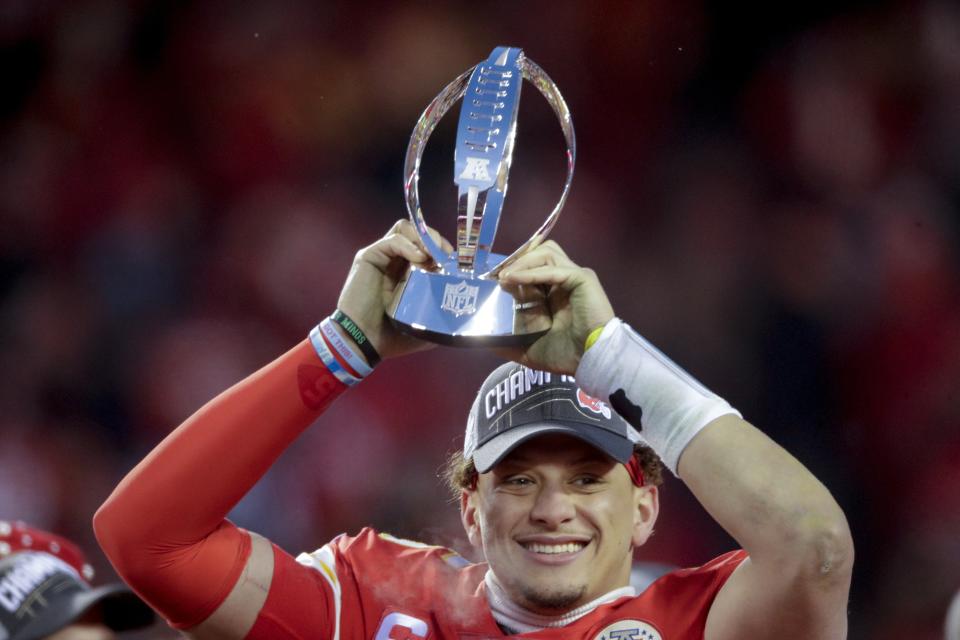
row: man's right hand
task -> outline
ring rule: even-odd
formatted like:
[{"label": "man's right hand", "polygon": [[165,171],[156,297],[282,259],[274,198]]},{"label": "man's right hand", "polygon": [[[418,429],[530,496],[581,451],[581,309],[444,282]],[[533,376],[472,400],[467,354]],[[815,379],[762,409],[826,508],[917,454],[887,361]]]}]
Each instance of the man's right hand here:
[{"label": "man's right hand", "polygon": [[[397,222],[384,237],[359,251],[356,255],[338,301],[338,308],[355,322],[366,335],[383,359],[430,348],[436,345],[401,333],[392,326],[385,312],[409,264],[425,267],[431,266],[434,262],[422,245],[412,222],[404,218]],[[430,233],[446,252],[452,252],[452,245],[431,228]]]}]

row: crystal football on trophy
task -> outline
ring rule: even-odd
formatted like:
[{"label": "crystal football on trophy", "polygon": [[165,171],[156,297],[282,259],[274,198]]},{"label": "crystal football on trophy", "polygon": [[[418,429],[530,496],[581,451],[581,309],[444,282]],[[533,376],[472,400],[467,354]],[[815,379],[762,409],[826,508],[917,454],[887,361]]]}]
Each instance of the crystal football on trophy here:
[{"label": "crystal football on trophy", "polygon": [[[543,289],[535,286],[501,286],[497,278],[500,271],[543,241],[556,222],[571,187],[575,158],[575,137],[569,110],[553,81],[517,47],[496,47],[488,59],[460,75],[433,99],[416,123],[406,154],[404,173],[405,199],[409,215],[435,266],[429,270],[410,265],[386,313],[400,330],[434,342],[456,346],[512,346],[532,343],[550,329],[551,322]],[[567,146],[567,172],[562,194],[543,224],[523,245],[507,256],[491,252],[504,201],[516,132],[518,105],[523,78],[533,83],[547,100],[559,120]],[[463,98],[457,132],[453,179],[458,188],[458,213],[455,251],[448,253],[430,236],[420,205],[418,186],[420,164],[425,145],[440,119],[459,98]]]}]

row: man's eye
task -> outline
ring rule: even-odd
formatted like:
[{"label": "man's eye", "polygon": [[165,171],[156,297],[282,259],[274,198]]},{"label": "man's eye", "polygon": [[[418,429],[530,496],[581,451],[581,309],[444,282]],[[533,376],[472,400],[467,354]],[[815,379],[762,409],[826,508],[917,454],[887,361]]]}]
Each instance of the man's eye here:
[{"label": "man's eye", "polygon": [[601,479],[595,476],[590,475],[586,476],[580,476],[575,479],[574,483],[580,486],[589,486],[596,485],[601,483]]},{"label": "man's eye", "polygon": [[529,478],[523,477],[510,477],[505,480],[504,483],[505,484],[518,487],[524,487],[529,486],[533,484]]}]

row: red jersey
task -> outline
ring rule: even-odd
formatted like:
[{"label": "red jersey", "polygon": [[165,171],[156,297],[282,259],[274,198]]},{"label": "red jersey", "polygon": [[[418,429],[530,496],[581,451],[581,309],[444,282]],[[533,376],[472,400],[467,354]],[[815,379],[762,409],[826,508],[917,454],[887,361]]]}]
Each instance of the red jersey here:
[{"label": "red jersey", "polygon": [[[507,637],[492,617],[485,591],[486,564],[472,564],[448,549],[397,539],[367,528],[354,538],[343,534],[312,554],[301,554],[296,560],[275,546],[275,567],[268,598],[248,638],[320,638],[336,640],[481,640]],[[743,550],[727,553],[700,567],[666,573],[637,597],[624,597],[602,606],[564,627],[510,636],[540,640],[702,640],[707,614],[718,591],[746,555]]]}]

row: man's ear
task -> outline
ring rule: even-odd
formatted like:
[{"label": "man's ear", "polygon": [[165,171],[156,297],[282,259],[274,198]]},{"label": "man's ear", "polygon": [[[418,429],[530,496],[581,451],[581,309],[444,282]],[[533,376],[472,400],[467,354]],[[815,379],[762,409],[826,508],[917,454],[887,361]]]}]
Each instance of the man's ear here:
[{"label": "man's ear", "polygon": [[643,487],[634,487],[634,523],[632,541],[634,547],[642,546],[652,534],[659,511],[659,503],[658,488],[654,486],[645,486]]},{"label": "man's ear", "polygon": [[479,499],[478,491],[475,489],[468,490],[464,488],[461,492],[460,504],[461,512],[461,521],[470,542],[478,550],[482,549],[482,541],[480,523],[478,518],[477,503]]}]

